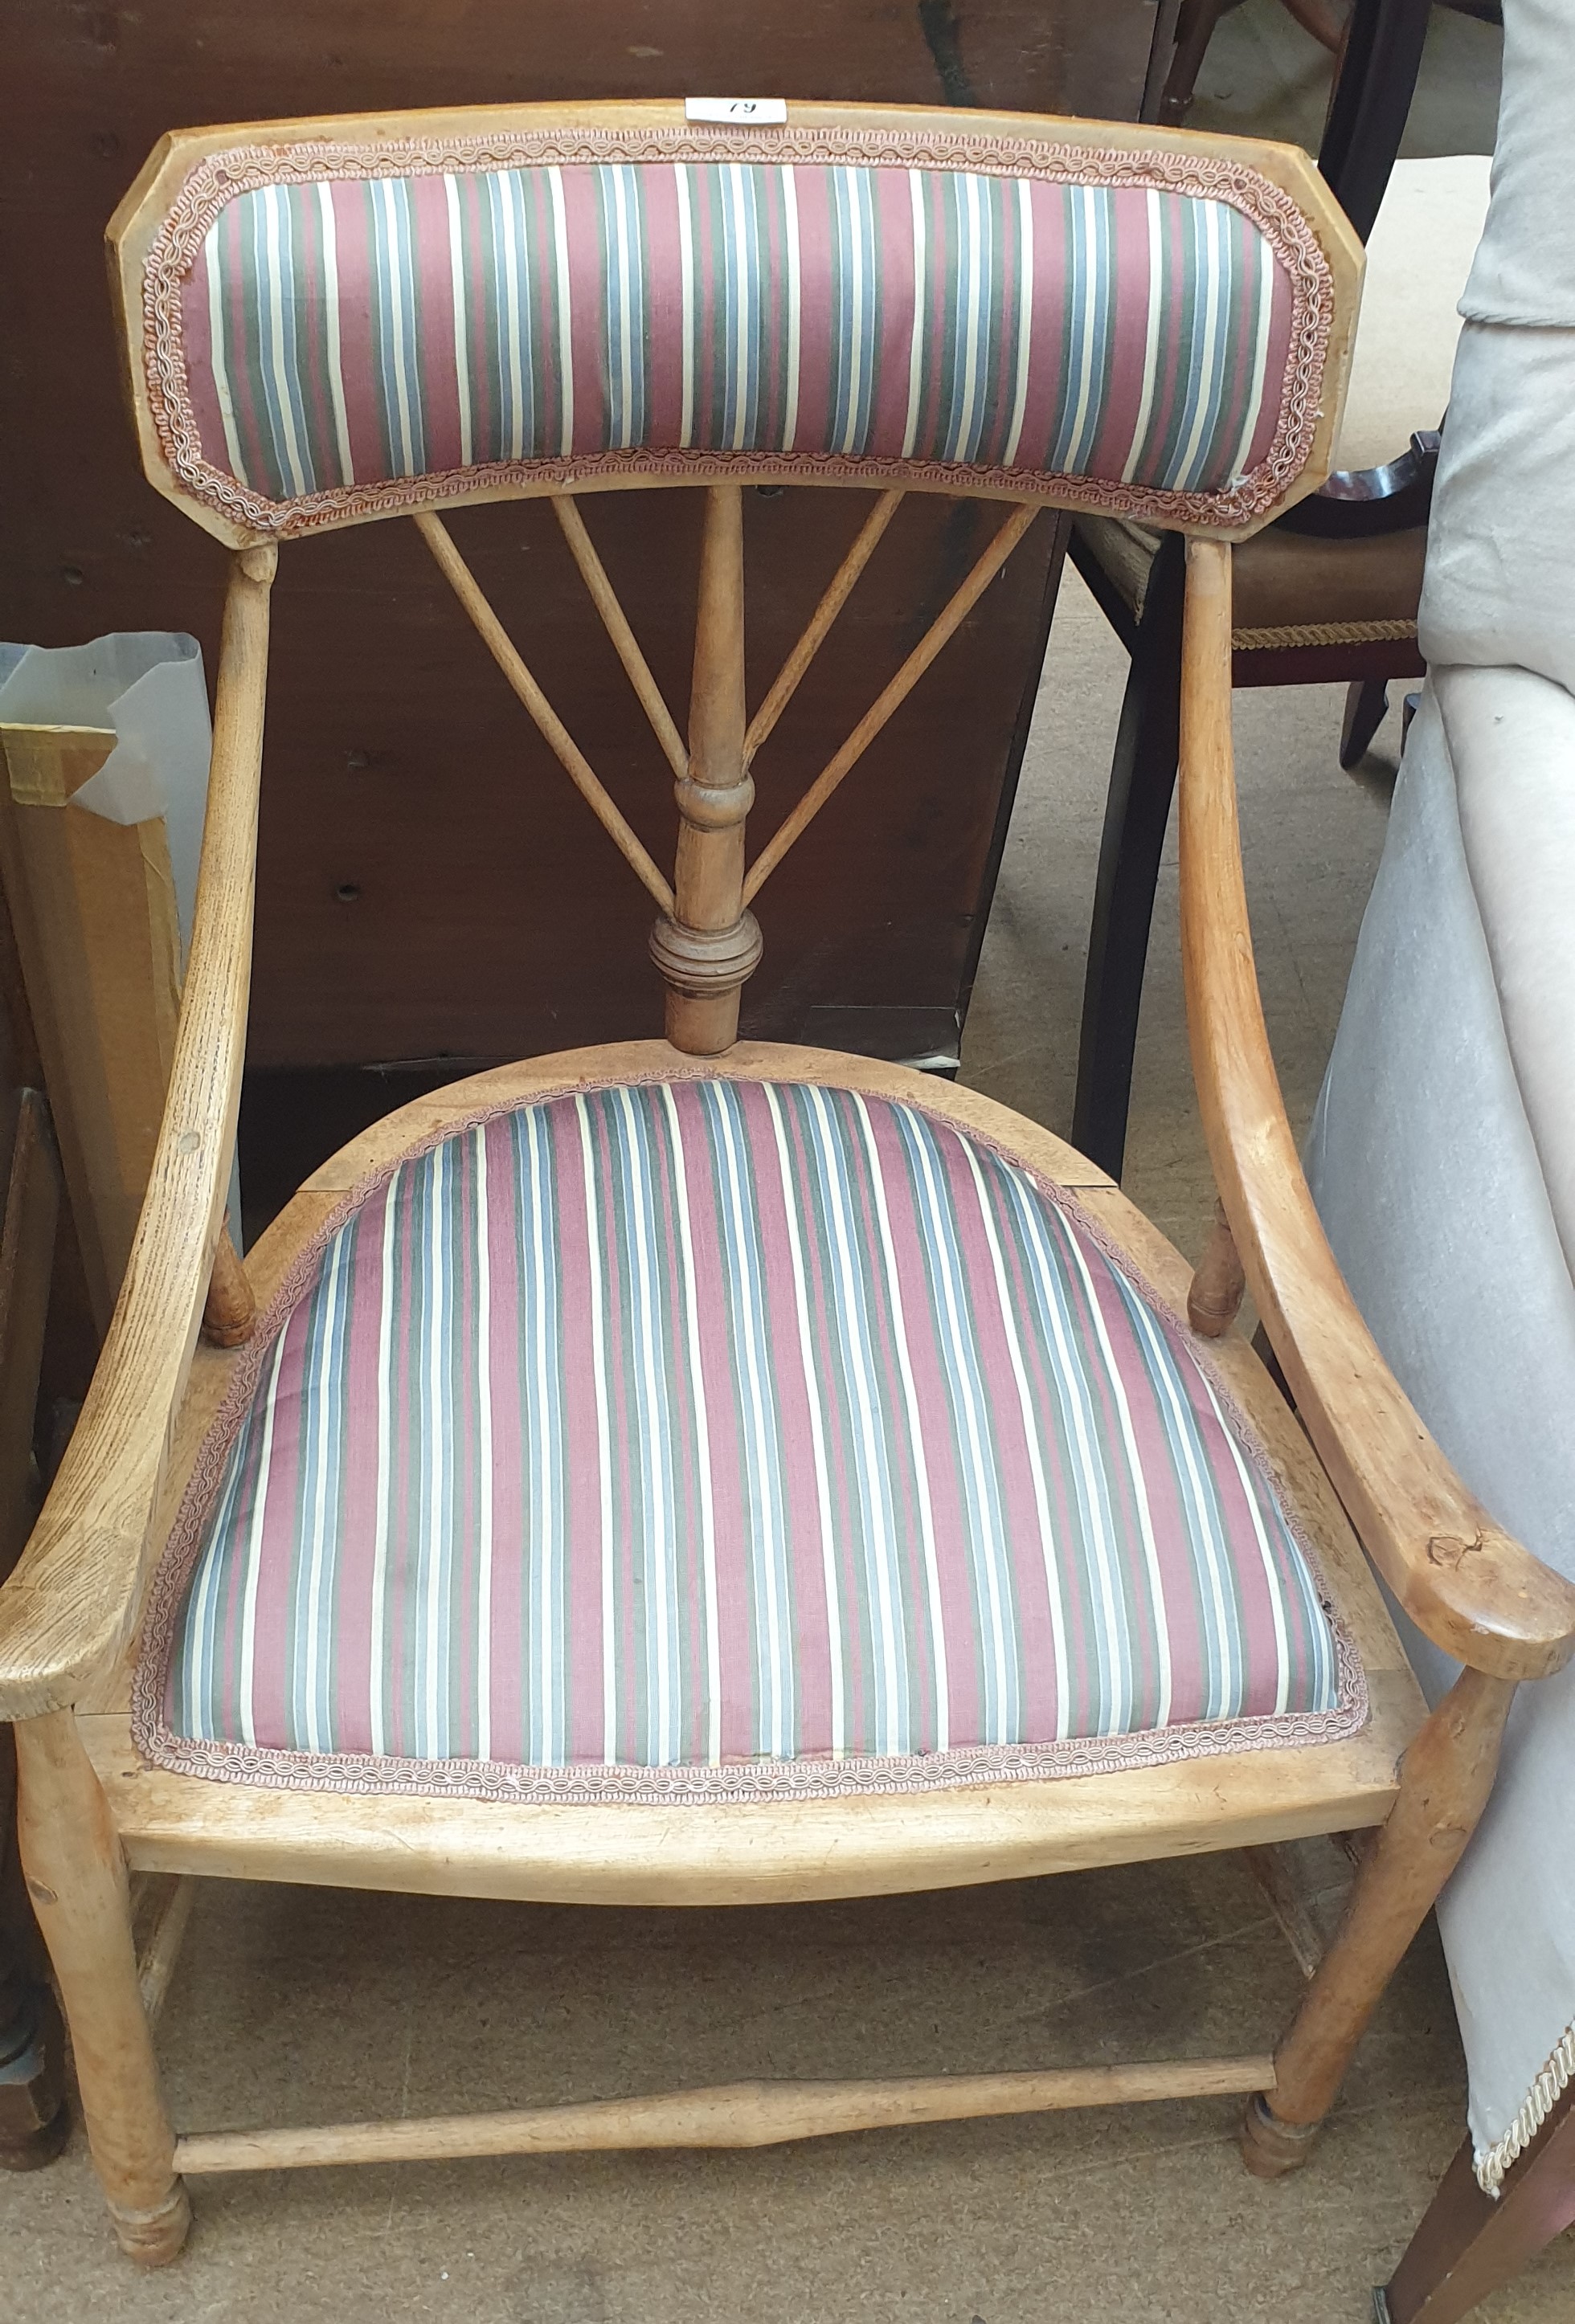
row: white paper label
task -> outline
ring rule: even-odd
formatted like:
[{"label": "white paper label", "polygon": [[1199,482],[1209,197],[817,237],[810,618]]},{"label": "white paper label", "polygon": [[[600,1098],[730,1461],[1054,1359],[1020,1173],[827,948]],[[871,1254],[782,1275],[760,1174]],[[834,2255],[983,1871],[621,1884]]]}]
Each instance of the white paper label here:
[{"label": "white paper label", "polygon": [[772,98],[686,98],[685,115],[688,123],[730,124],[748,125],[784,125],[788,117],[785,100]]}]

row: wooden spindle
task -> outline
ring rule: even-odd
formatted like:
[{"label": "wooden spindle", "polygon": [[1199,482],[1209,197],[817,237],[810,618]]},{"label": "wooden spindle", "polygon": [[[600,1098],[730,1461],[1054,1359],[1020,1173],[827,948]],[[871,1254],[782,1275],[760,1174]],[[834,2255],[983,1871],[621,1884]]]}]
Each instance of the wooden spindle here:
[{"label": "wooden spindle", "polygon": [[1265,2055],[980,2074],[801,2083],[768,2080],[490,2114],[188,2135],[177,2144],[180,2171],[196,2175],[442,2157],[674,2148],[748,2148],[885,2127],[1273,2089],[1274,2063]]},{"label": "wooden spindle", "polygon": [[575,499],[570,494],[554,494],[551,503],[569,547],[613,645],[676,777],[681,779],[686,770],[687,756],[682,740],[595,548]]},{"label": "wooden spindle", "polygon": [[900,490],[883,491],[761,705],[750,722],[746,737],[746,758],[750,760],[774,729],[905,494]]},{"label": "wooden spindle", "polygon": [[246,1343],[255,1327],[257,1314],[255,1298],[243,1261],[236,1252],[227,1227],[221,1227],[216,1246],[201,1328],[204,1339],[210,1344],[230,1348]]},{"label": "wooden spindle", "polygon": [[622,855],[665,911],[672,907],[672,890],[570,733],[514,644],[440,520],[428,510],[415,513],[413,521],[469,619],[529,715]]},{"label": "wooden spindle", "polygon": [[1211,1338],[1224,1335],[1237,1317],[1246,1289],[1245,1274],[1232,1230],[1222,1202],[1216,1200],[1214,1222],[1208,1243],[1194,1274],[1188,1296],[1188,1319],[1194,1332]]},{"label": "wooden spindle", "polygon": [[727,1049],[737,1038],[739,988],[759,961],[762,946],[757,923],[743,908],[745,821],[755,793],[746,762],[742,487],[721,483],[708,488],[690,718],[688,770],[674,787],[681,818],[672,909],[658,919],[651,939],[651,952],[668,985],[666,1030],[672,1046],[690,1054],[710,1056]]},{"label": "wooden spindle", "polygon": [[975,605],[1040,512],[1035,504],[1016,510],[1005,521],[898,671],[757,857],[744,885],[744,902],[752,902],[761,887],[907,696]]},{"label": "wooden spindle", "polygon": [[191,2217],[185,2189],[174,2168],[174,2137],[162,2095],[149,2025],[139,1987],[125,1862],[111,1815],[69,1710],[18,1722],[18,1834],[28,1891],[53,1963],[68,2019],[89,2146],[123,2249],[142,2265],[160,2265],[172,2260],[183,2244]]}]

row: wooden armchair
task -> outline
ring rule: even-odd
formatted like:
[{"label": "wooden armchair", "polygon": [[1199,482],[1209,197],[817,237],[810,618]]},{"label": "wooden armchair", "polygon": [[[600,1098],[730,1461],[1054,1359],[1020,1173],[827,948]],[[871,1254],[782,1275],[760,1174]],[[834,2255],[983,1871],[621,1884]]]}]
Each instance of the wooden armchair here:
[{"label": "wooden armchair", "polygon": [[[0,1715],[16,1720],[24,1863],[69,2015],[91,2145],[122,2245],[149,2264],[180,2250],[191,2174],[361,2159],[786,2140],[867,2126],[1218,2091],[1247,2096],[1246,2159],[1266,2175],[1301,2162],[1384,1984],[1473,1829],[1515,1683],[1559,1667],[1575,1644],[1575,1598],[1469,1500],[1392,1380],[1343,1288],[1309,1203],[1264,1037],[1242,890],[1231,774],[1229,540],[1272,518],[1328,464],[1353,326],[1360,252],[1308,163],[1292,150],[1022,116],[794,106],[782,126],[707,126],[670,103],[283,123],[165,139],[110,228],[149,476],[231,551],[201,887],[166,1118],[125,1283],[79,1429],[0,1611]],[[888,1894],[1361,1828],[1374,1829],[1346,1920],[1275,2053],[893,2081],[770,2082],[419,2122],[176,2132],[162,2102],[133,1934],[127,1870],[501,1897],[677,1905]],[[865,1059],[737,1040],[737,995],[763,942],[750,905],[844,779],[1046,505],[1125,509],[1189,534],[1182,765],[1187,968],[1197,1074],[1226,1220],[1196,1277],[1098,1167],[986,1098]],[[397,514],[415,521],[483,644],[653,900],[667,1035],[484,1074],[395,1113],[317,1171],[240,1267],[220,1237],[245,1029],[271,586],[282,544]],[[680,829],[672,881],[577,747],[473,580],[441,508],[546,494],[675,780]],[[910,489],[1000,504],[971,572],[781,827],[746,864],[750,766]],[[616,487],[695,487],[699,607],[687,740],[651,678],[587,524],[586,499]],[[745,608],[750,484],[867,484],[878,496],[785,665],[748,706]],[[1468,1667],[1427,1718],[1361,1549],[1421,1624]],[[1228,1324],[1246,1272],[1312,1443]],[[181,1892],[144,1965],[155,1997],[172,1960]],[[486,683],[485,659],[456,627],[459,682]]]}]

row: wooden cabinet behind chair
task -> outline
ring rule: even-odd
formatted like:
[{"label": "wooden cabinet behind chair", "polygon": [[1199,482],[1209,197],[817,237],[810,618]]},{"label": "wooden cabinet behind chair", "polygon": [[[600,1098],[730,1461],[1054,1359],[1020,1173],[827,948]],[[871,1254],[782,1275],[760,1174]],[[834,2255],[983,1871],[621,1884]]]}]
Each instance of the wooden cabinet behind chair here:
[{"label": "wooden cabinet behind chair", "polygon": [[[313,112],[574,96],[737,93],[1020,106],[1135,117],[1161,9],[1147,1],[763,0],[746,9],[706,0],[588,0],[571,14],[486,0],[463,9],[413,0],[284,0],[264,11],[235,0],[145,0],[137,11],[16,0],[8,42],[14,112],[0,161],[9,220],[5,291],[12,356],[0,381],[13,527],[0,585],[0,636],[54,645],[122,628],[190,628],[213,667],[221,553],[148,490],[122,410],[101,248],[104,223],[154,138],[171,126]],[[399,528],[326,538],[281,581],[264,801],[252,1069],[414,1064],[443,1080],[472,1063],[658,1028],[661,995],[645,952],[650,909],[511,702],[414,536]],[[1054,518],[1044,519],[774,887],[746,1013],[752,1031],[922,1058],[955,1048],[1042,650],[1061,549]],[[455,531],[568,721],[652,843],[672,831],[672,786],[546,509],[513,504],[463,512]],[[884,684],[978,550],[982,511],[934,499],[902,511],[823,659],[756,767],[764,829]],[[588,521],[681,725],[692,603],[668,600],[672,536],[695,519],[685,495],[642,494],[588,507]],[[785,651],[860,521],[857,494],[749,495],[749,539],[790,536],[789,582],[750,609],[756,686]]]}]

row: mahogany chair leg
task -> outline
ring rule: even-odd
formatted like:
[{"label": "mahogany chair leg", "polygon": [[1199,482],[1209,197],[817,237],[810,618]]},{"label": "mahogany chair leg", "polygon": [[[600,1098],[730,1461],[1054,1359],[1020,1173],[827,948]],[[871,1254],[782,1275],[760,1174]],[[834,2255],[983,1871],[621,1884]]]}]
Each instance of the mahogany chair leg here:
[{"label": "mahogany chair leg", "polygon": [[1416,84],[1431,12],[1430,0],[1353,0],[1318,158],[1320,171],[1356,230],[1365,242],[1371,232],[1393,170]]},{"label": "mahogany chair leg", "polygon": [[1349,772],[1360,762],[1386,715],[1388,706],[1387,685],[1383,679],[1371,678],[1353,680],[1348,690],[1339,748],[1340,768]]},{"label": "mahogany chair leg", "polygon": [[1282,5],[1297,23],[1330,53],[1339,54],[1344,39],[1345,26],[1339,18],[1320,0],[1282,0]]},{"label": "mahogany chair leg", "polygon": [[1575,2222],[1575,2090],[1567,2089],[1535,2139],[1507,2172],[1496,2201],[1484,2193],[1476,2181],[1469,2138],[1458,2150],[1391,2281],[1376,2298],[1382,2324],[1455,2324],[1492,2292],[1513,2279],[1545,2246]]},{"label": "mahogany chair leg", "polygon": [[1352,2053],[1392,1975],[1462,1853],[1489,1795],[1514,1684],[1467,1668],[1421,1729],[1403,1760],[1398,1797],[1382,1831],[1363,1858],[1341,1923],[1277,2052],[1275,2089],[1249,2102],[1243,2130],[1243,2161],[1255,2176],[1273,2179],[1301,2166],[1340,2087]]},{"label": "mahogany chair leg", "polygon": [[1194,95],[1196,78],[1209,45],[1225,6],[1225,0],[1183,0],[1176,28],[1174,50],[1159,102],[1157,119],[1166,126],[1183,124]]},{"label": "mahogany chair leg", "polygon": [[1134,647],[1111,770],[1089,938],[1071,1139],[1079,1151],[1119,1180],[1124,1159],[1135,1051],[1154,895],[1177,772],[1184,541],[1171,533],[1154,558]]},{"label": "mahogany chair leg", "polygon": [[174,2137],[161,2093],[150,2029],[140,1995],[125,1863],[101,1789],[82,1746],[72,1712],[56,1711],[17,1725],[19,1837],[27,1885],[64,1998],[90,2148],[120,2243],[130,2257],[145,2265],[160,2265],[176,2257],[190,2228],[190,2209],[184,2184],[173,2169]]}]

